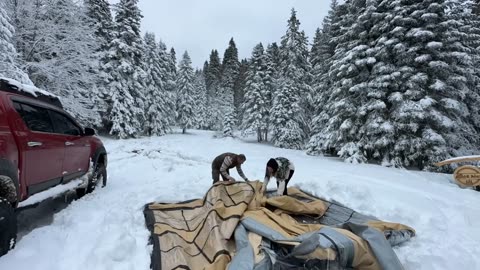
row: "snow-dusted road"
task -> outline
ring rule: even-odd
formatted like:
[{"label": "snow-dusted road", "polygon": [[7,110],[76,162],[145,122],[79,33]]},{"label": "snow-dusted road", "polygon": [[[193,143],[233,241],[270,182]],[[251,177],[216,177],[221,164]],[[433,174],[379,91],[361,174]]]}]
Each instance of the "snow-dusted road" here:
[{"label": "snow-dusted road", "polygon": [[[389,221],[403,223],[416,229],[418,236],[395,250],[406,269],[480,269],[478,255],[480,243],[480,193],[472,190],[462,189],[453,184],[450,175],[426,173],[387,168],[374,165],[352,165],[333,158],[307,156],[304,152],[280,149],[264,145],[232,139],[214,139],[209,132],[195,131],[188,135],[175,134],[162,137],[119,141],[105,140],[109,156],[108,170],[109,174],[108,186],[67,205],[54,206],[42,205],[21,216],[20,231],[21,237],[15,250],[0,259],[0,270],[78,270],[82,269],[148,270],[150,265],[149,233],[144,225],[143,206],[150,201],[177,201],[201,197],[211,184],[210,161],[219,153],[229,151],[247,154],[247,162],[243,165],[245,174],[251,179],[262,179],[266,162],[270,157],[285,156],[295,162],[296,171],[291,183],[328,199],[334,199],[361,212]],[[50,215],[39,222],[29,221],[44,213]],[[57,206],[64,209],[58,212]],[[276,184],[272,181],[270,188]]]}]

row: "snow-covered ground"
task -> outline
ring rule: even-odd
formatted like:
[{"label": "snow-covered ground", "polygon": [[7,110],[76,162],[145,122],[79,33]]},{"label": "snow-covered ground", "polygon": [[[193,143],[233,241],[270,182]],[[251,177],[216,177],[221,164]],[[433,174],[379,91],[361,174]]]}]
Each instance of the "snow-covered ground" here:
[{"label": "snow-covered ground", "polygon": [[[202,197],[211,184],[210,162],[216,155],[226,151],[244,153],[248,159],[242,168],[249,179],[262,179],[266,162],[270,157],[285,156],[295,162],[296,172],[290,183],[328,199],[334,199],[363,213],[373,215],[383,220],[402,223],[414,227],[418,236],[395,250],[406,269],[480,269],[478,250],[480,243],[480,193],[469,189],[462,189],[453,183],[450,175],[420,172],[389,168],[373,165],[351,165],[334,158],[307,156],[304,152],[277,148],[248,141],[228,138],[215,139],[212,132],[194,131],[187,135],[175,134],[162,137],[119,141],[104,139],[109,156],[107,187],[99,190],[67,205],[59,213],[53,205],[50,213],[53,217],[50,224],[41,221],[36,228],[20,223],[20,238],[15,249],[0,259],[0,270],[56,270],[97,269],[134,270],[149,269],[151,248],[148,244],[149,233],[144,224],[143,208],[146,203],[153,201],[176,201]],[[40,205],[38,211],[49,211],[47,206]],[[275,187],[275,181],[271,181],[270,188]],[[234,170],[232,176],[239,178]]]}]

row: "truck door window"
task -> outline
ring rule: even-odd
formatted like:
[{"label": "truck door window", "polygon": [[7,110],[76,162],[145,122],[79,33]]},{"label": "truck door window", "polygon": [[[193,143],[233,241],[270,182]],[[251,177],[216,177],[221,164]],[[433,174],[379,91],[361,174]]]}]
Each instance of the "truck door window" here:
[{"label": "truck door window", "polygon": [[67,135],[80,136],[81,134],[81,129],[67,117],[59,113],[54,111],[50,111],[51,117],[52,115],[52,120],[55,126],[55,133],[63,134]]},{"label": "truck door window", "polygon": [[47,109],[41,108],[36,106],[18,103],[19,102],[14,102],[14,107],[20,115],[27,126],[31,131],[45,132],[49,133],[53,133],[53,126]]}]

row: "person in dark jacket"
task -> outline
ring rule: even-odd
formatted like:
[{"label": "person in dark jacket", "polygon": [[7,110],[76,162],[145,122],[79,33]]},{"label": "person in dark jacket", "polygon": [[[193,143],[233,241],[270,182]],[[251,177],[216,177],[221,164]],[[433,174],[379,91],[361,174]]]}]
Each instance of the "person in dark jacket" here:
[{"label": "person in dark jacket", "polygon": [[213,183],[219,182],[220,174],[222,177],[223,181],[237,181],[230,175],[229,170],[236,167],[238,173],[246,182],[248,179],[243,172],[241,166],[246,160],[245,154],[237,154],[232,153],[228,152],[220,155],[215,158],[212,163],[212,175]]},{"label": "person in dark jacket", "polygon": [[293,162],[283,157],[278,157],[276,158],[271,158],[267,163],[265,176],[261,191],[264,193],[266,192],[266,189],[271,177],[275,177],[277,181],[277,195],[287,195],[287,186],[294,173],[295,168]]}]

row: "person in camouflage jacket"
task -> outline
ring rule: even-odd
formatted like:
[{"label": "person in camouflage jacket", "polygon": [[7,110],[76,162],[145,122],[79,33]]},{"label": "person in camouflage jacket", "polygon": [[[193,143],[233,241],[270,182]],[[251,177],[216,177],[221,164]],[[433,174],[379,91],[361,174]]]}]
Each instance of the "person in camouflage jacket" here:
[{"label": "person in camouflage jacket", "polygon": [[271,177],[275,177],[277,181],[277,195],[287,195],[287,186],[294,173],[295,168],[293,162],[283,157],[278,157],[276,158],[271,158],[267,163],[265,176],[262,188],[262,192],[265,193],[266,189]]}]

